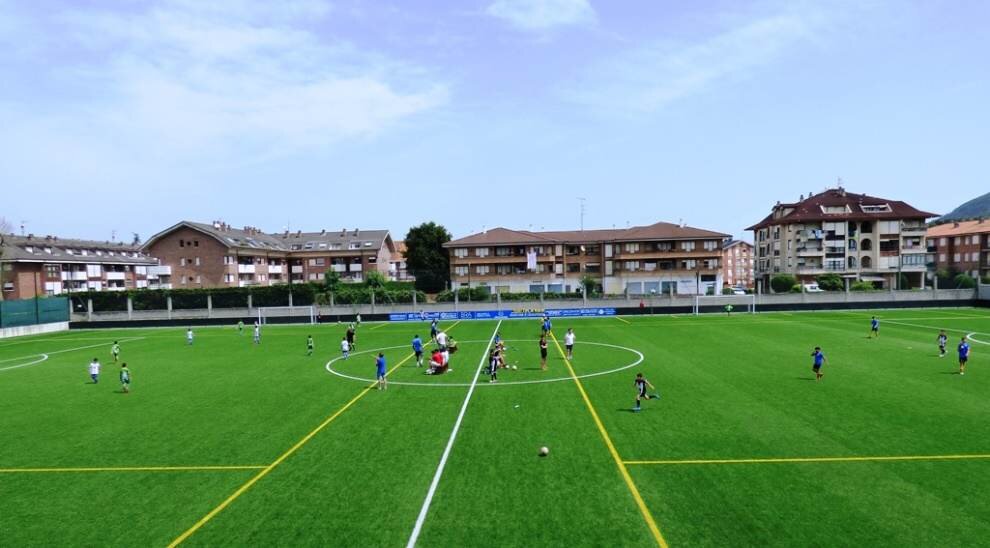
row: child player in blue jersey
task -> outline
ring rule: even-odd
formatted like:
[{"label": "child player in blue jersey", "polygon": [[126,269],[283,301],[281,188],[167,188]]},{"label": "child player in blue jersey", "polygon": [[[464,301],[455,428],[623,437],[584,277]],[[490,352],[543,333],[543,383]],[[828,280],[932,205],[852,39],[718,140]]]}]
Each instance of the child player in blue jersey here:
[{"label": "child player in blue jersey", "polygon": [[816,376],[816,382],[821,380],[823,376],[821,369],[824,364],[827,360],[824,354],[822,353],[821,348],[816,346],[811,356],[813,357],[813,371]]},{"label": "child player in blue jersey", "polygon": [[871,319],[871,330],[870,337],[879,337],[879,326],[880,324],[878,319],[874,315]]},{"label": "child player in blue jersey", "polygon": [[549,317],[545,315],[543,319],[542,328],[542,332],[544,336],[549,335],[552,329],[552,325],[551,321]]},{"label": "child player in blue jersey", "polygon": [[376,372],[377,386],[379,390],[387,390],[386,369],[386,361],[383,353],[379,353],[376,359]]},{"label": "child player in blue jersey", "polygon": [[417,367],[421,367],[423,362],[423,344],[420,338],[417,333],[412,340],[412,346],[415,356]]},{"label": "child player in blue jersey", "polygon": [[967,341],[967,337],[963,336],[957,348],[959,361],[959,375],[964,375],[970,352],[970,346]]}]

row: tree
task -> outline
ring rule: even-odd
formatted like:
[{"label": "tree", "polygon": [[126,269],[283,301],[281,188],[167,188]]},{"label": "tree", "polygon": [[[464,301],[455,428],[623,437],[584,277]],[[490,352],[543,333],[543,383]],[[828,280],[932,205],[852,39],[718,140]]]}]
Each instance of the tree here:
[{"label": "tree", "polygon": [[975,279],[967,274],[963,273],[960,273],[953,278],[952,287],[959,289],[971,289],[975,288],[977,284]]},{"label": "tree", "polygon": [[596,289],[599,283],[598,279],[586,273],[580,280],[581,287],[582,287],[586,296],[590,296],[594,295]]},{"label": "tree", "polygon": [[405,256],[408,271],[415,277],[415,287],[426,292],[436,293],[446,288],[450,280],[449,257],[447,251],[443,248],[443,244],[451,240],[451,235],[444,227],[433,222],[428,222],[410,229],[405,238],[406,251]]},{"label": "tree", "polygon": [[0,216],[0,301],[4,300],[3,292],[4,276],[4,272],[2,262],[5,240],[4,242],[5,235],[11,232],[12,228],[11,224],[4,218]]},{"label": "tree", "polygon": [[832,273],[828,273],[818,276],[816,279],[819,288],[825,291],[843,291],[845,286],[843,279],[838,274]]},{"label": "tree", "polygon": [[367,274],[365,282],[367,287],[370,289],[372,296],[378,291],[385,287],[387,280],[381,272],[376,270],[370,270]]},{"label": "tree", "polygon": [[317,296],[318,303],[328,305],[333,302],[333,296],[340,287],[341,281],[339,273],[333,270],[327,270],[324,275],[323,289]]},{"label": "tree", "polygon": [[797,280],[793,275],[787,274],[779,274],[772,277],[770,281],[770,285],[774,292],[779,293],[785,293],[789,292],[798,284]]}]

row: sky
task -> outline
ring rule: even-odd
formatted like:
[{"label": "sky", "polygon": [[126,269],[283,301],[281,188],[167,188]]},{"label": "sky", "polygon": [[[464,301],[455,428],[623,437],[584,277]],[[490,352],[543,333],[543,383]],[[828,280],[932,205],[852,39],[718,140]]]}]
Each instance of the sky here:
[{"label": "sky", "polygon": [[292,0],[39,1],[0,0],[0,214],[18,231],[97,239],[145,239],[181,220],[220,221],[267,230],[390,229],[397,240],[413,225],[435,220],[457,237],[497,226],[527,230],[580,229],[593,229],[676,221],[752,240],[745,228],[763,218],[774,204],[841,184],[850,191],[906,201],[921,209],[941,214],[987,191],[990,132],[990,2],[829,1],[417,0]]}]

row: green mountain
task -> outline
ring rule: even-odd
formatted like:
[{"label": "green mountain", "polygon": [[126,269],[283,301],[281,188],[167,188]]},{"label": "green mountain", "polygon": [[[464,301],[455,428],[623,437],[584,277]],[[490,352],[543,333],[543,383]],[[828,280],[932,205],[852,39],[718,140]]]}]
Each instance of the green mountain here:
[{"label": "green mountain", "polygon": [[990,192],[984,195],[969,201],[961,205],[949,213],[938,219],[938,222],[957,221],[962,220],[982,218],[990,218]]}]

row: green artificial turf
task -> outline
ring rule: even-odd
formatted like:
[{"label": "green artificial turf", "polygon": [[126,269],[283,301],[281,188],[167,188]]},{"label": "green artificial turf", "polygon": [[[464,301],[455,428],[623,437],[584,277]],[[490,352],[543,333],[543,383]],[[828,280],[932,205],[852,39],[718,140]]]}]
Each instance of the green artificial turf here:
[{"label": "green artificial turf", "polygon": [[[515,370],[502,371],[495,386],[482,374],[469,402],[417,542],[421,546],[546,545],[639,546],[657,544],[623,476],[623,467],[670,545],[981,545],[990,537],[990,458],[971,458],[990,454],[990,313],[980,308],[812,313],[781,313],[554,320],[556,338],[572,326],[579,337],[572,366],[602,426],[598,425],[553,340],[546,371],[539,371],[538,320],[504,321],[499,328]],[[168,545],[230,497],[229,504],[184,539],[184,545],[404,546],[409,538],[496,322],[445,323],[460,346],[448,375],[429,377],[409,358],[409,339],[429,334],[426,323],[365,324],[358,329],[357,349],[348,361],[338,359],[343,325],[265,327],[260,347],[230,326],[197,328],[194,346],[185,345],[185,329],[82,330],[0,341],[0,545],[123,546]],[[633,414],[633,376],[642,371],[663,396]],[[368,383],[335,374],[372,380],[376,352],[386,353],[392,384],[388,391],[367,390]],[[133,375],[132,393],[121,393],[109,346],[118,339]],[[956,375],[955,345],[965,333],[976,333],[967,376]],[[818,344],[828,357],[823,382],[815,382],[809,353]],[[104,363],[100,384],[90,384],[86,366],[95,355]],[[939,327],[949,330],[949,356],[938,358],[935,341]],[[124,471],[25,471],[25,469],[142,468]],[[880,338],[868,339],[870,315],[881,318]],[[306,335],[316,338],[316,355],[305,356]],[[602,433],[612,441],[622,464],[613,459]],[[855,460],[875,457],[923,457],[915,460]],[[151,470],[147,467],[191,467],[195,470]],[[768,462],[764,459],[807,459],[800,462]],[[201,469],[241,465],[252,469]]]}]

